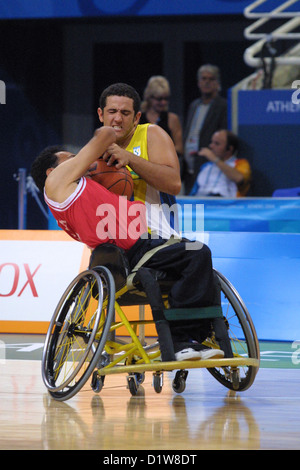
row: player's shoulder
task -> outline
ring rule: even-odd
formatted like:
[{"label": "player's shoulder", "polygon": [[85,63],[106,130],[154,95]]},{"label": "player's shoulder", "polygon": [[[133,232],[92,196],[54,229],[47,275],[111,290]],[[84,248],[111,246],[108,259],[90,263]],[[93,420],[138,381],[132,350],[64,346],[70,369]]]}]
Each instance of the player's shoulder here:
[{"label": "player's shoulder", "polygon": [[162,128],[156,124],[149,124],[147,131],[147,135],[148,139],[160,139],[165,137],[166,136],[170,137],[169,136],[168,133]]}]

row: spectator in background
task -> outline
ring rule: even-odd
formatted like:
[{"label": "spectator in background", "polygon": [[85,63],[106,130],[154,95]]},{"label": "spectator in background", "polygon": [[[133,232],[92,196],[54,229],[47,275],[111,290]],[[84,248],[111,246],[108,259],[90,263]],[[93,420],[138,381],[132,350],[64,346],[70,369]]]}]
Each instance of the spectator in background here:
[{"label": "spectator in background", "polygon": [[170,87],[168,80],[164,76],[157,75],[150,78],[144,91],[143,101],[141,105],[141,110],[142,112],[139,124],[143,124],[147,123],[156,124],[163,128],[168,133],[172,139],[180,162],[180,166],[182,166],[183,154],[182,127],[178,115],[169,111]]},{"label": "spectator in background", "polygon": [[185,194],[189,194],[199,171],[200,167],[204,160],[198,154],[199,149],[208,146],[215,131],[227,128],[227,100],[219,96],[221,88],[220,72],[217,66],[206,64],[199,68],[197,74],[198,85],[200,92],[200,97],[192,102],[189,107],[184,132],[184,152],[185,172],[184,176]]},{"label": "spectator in background", "polygon": [[199,196],[211,196],[234,197],[245,196],[249,190],[251,177],[251,170],[249,162],[245,159],[237,158],[236,153],[237,153],[239,144],[237,136],[230,131],[223,129],[214,133],[209,147],[201,148],[197,155],[205,157],[207,161],[201,168],[197,176],[196,181],[190,195]]}]

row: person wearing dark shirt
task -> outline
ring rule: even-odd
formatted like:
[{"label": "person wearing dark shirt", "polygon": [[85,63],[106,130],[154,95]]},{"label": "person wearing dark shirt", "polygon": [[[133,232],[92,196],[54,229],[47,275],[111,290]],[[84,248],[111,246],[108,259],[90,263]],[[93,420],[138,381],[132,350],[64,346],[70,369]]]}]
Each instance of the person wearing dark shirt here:
[{"label": "person wearing dark shirt", "polygon": [[169,111],[169,104],[171,92],[168,80],[165,77],[157,75],[150,78],[144,91],[143,101],[141,107],[142,114],[139,123],[142,124],[147,123],[156,124],[165,130],[169,134],[173,141],[181,165],[182,167],[183,153],[182,130],[181,122],[178,115]]},{"label": "person wearing dark shirt", "polygon": [[184,151],[185,173],[184,178],[185,194],[189,194],[199,172],[201,166],[206,160],[198,154],[200,148],[208,147],[211,141],[212,135],[218,130],[223,129],[227,129],[227,101],[219,95],[221,87],[220,76],[220,72],[217,66],[206,64],[199,68],[197,74],[198,85],[200,93],[200,97],[194,100],[189,106],[183,138],[184,142]]}]

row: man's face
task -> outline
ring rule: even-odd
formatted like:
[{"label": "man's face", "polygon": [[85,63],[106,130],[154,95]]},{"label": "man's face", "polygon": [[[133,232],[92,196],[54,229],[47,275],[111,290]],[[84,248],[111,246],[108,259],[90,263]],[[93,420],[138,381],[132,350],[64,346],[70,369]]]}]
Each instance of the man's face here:
[{"label": "man's face", "polygon": [[106,105],[104,109],[98,108],[98,112],[99,120],[106,126],[113,127],[116,133],[118,143],[125,141],[127,138],[132,136],[140,118],[141,113],[139,111],[135,116],[133,105],[133,99],[123,96],[108,96],[106,100]]},{"label": "man's face", "polygon": [[60,151],[55,154],[57,157],[56,165],[53,167],[48,168],[46,171],[46,175],[48,176],[55,168],[68,160],[72,158],[74,158],[75,155],[73,153],[66,151]]},{"label": "man's face", "polygon": [[57,162],[57,166],[69,159],[74,157],[75,155],[73,153],[66,151],[59,151],[61,152],[57,152],[56,154],[58,158]]},{"label": "man's face", "polygon": [[227,155],[227,142],[226,133],[223,131],[218,131],[213,134],[210,145],[209,146],[210,148],[216,156],[222,159]]},{"label": "man's face", "polygon": [[158,92],[149,99],[151,100],[150,102],[152,109],[156,112],[160,114],[162,112],[167,110],[168,108],[169,99],[169,95],[163,92]]},{"label": "man's face", "polygon": [[204,73],[203,71],[199,79],[198,84],[201,94],[206,95],[213,95],[213,96],[217,94],[219,90],[219,84],[217,80],[211,72],[205,71]]}]

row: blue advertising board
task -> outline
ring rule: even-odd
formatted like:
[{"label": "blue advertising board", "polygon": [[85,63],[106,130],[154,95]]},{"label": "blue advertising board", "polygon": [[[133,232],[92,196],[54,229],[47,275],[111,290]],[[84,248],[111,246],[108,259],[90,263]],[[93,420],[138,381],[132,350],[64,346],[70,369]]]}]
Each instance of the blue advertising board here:
[{"label": "blue advertising board", "polygon": [[[240,91],[238,96],[239,106],[239,126],[256,124],[257,125],[282,125],[289,124],[293,125],[296,123],[300,124],[300,88],[294,88],[287,90],[266,90]],[[300,79],[299,82],[299,87],[300,87]]]},{"label": "blue advertising board", "polygon": [[257,232],[300,233],[300,198],[237,198],[233,199],[221,198],[201,198],[178,197],[177,202],[180,207],[180,229],[183,231],[206,231]]},{"label": "blue advertising board", "polygon": [[249,90],[240,90],[237,94],[237,108],[236,112],[237,122],[235,131],[238,135],[241,142],[239,156],[248,159],[252,169],[252,183],[250,196],[261,197],[267,197],[272,196],[275,190],[289,188],[298,187],[300,180],[299,126],[300,122],[300,80],[295,80],[291,85],[291,89]]},{"label": "blue advertising board", "polygon": [[21,18],[46,18],[79,17],[116,16],[150,16],[173,15],[232,14],[242,14],[245,7],[249,6],[249,0],[176,0],[67,0],[60,1],[56,0],[0,0],[0,18],[4,19]]}]

